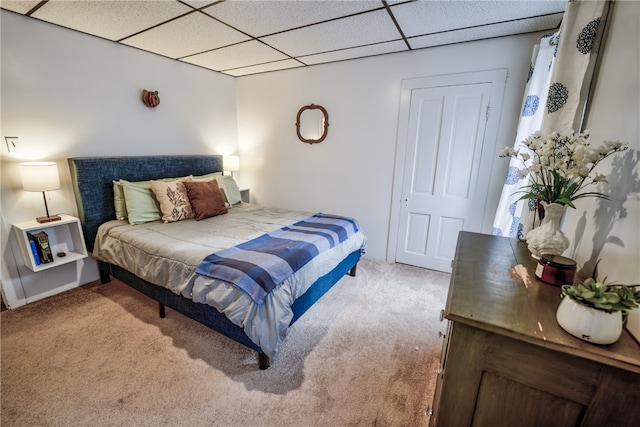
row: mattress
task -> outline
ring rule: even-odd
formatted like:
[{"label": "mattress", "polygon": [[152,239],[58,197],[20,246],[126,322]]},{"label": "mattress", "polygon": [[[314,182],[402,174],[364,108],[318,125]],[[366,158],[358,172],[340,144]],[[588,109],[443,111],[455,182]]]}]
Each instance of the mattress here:
[{"label": "mattress", "polygon": [[275,360],[280,346],[286,336],[293,314],[291,307],[294,301],[300,296],[319,278],[331,271],[337,264],[354,251],[365,251],[366,237],[361,230],[333,249],[322,253],[269,293],[263,304],[256,304],[249,295],[230,283],[196,274],[195,269],[206,256],[307,218],[314,213],[280,209],[244,203],[231,208],[227,214],[198,221],[191,219],[170,223],[156,221],[132,226],[125,221],[109,221],[99,227],[93,253],[94,259],[117,265],[156,285],[168,288],[175,293],[199,303],[208,304],[224,314],[233,323],[242,328],[250,339],[263,350],[266,355]]}]

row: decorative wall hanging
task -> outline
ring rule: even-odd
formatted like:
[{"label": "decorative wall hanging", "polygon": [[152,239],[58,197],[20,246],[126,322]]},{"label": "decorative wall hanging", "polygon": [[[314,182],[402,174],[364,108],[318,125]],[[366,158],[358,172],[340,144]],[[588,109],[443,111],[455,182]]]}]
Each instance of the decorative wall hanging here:
[{"label": "decorative wall hanging", "polygon": [[143,90],[142,93],[142,100],[144,104],[148,107],[153,108],[157,107],[160,103],[159,94],[158,96],[158,91],[151,91]]},{"label": "decorative wall hanging", "polygon": [[328,114],[325,108],[318,105],[310,104],[301,108],[297,114],[296,129],[298,138],[303,142],[311,144],[323,142],[322,141],[326,138],[329,124],[328,119]]}]

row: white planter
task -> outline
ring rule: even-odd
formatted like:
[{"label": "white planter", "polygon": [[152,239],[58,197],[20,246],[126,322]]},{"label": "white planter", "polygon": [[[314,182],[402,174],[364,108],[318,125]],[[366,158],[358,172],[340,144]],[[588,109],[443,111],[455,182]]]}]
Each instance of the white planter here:
[{"label": "white planter", "polygon": [[561,327],[570,334],[585,341],[597,344],[611,344],[617,341],[621,337],[623,323],[622,318],[622,313],[618,311],[610,313],[582,305],[566,295],[562,300],[557,311],[556,318]]}]

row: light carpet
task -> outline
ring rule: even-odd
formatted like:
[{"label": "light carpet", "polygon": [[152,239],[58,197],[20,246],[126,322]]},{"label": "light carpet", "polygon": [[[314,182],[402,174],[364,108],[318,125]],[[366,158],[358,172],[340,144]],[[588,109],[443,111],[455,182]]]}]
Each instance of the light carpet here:
[{"label": "light carpet", "polygon": [[425,408],[431,406],[442,343],[438,333],[447,327],[438,318],[446,299],[450,275],[424,269],[363,258],[359,263],[357,277],[345,276],[292,327],[276,361],[265,372],[257,368],[256,353],[168,308],[165,320],[158,317],[156,303],[116,280],[104,286],[96,282],[1,314],[1,426],[244,426],[423,426],[429,423]]}]

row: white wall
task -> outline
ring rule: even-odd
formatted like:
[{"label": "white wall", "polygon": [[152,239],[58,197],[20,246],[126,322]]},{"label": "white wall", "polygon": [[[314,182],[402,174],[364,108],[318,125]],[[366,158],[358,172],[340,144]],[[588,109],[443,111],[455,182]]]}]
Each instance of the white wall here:
[{"label": "white wall", "polygon": [[[590,198],[577,201],[575,210],[568,210],[564,229],[572,244],[567,252],[581,265],[586,266],[586,273],[590,274],[595,263],[600,260],[598,267],[600,278],[608,277],[608,281],[629,284],[640,284],[640,56],[640,2],[614,2],[613,13],[609,22],[610,27],[603,53],[603,62],[598,75],[585,128],[591,131],[592,143],[598,145],[604,140],[616,140],[630,142],[628,151],[605,160],[598,167],[597,171],[608,176],[609,184],[601,186],[600,190],[612,199],[607,201]],[[635,310],[628,326],[640,339],[640,310]]]},{"label": "white wall", "polygon": [[[513,142],[533,46],[540,40],[541,34],[530,34],[421,50],[238,78],[238,132],[243,185],[249,187],[257,202],[268,205],[349,215],[359,220],[369,239],[368,256],[384,259],[387,251],[401,88],[401,80],[445,74],[506,68],[508,72],[500,131],[496,145],[496,154],[484,167],[492,170],[491,191],[484,216],[483,231],[489,233],[508,163],[497,157],[499,149]],[[328,110],[330,124],[327,138],[321,143],[310,146],[298,141],[294,126],[298,108],[312,103],[322,105]]]},{"label": "white wall", "polygon": [[[592,198],[577,201],[575,210],[569,210],[565,224],[565,229],[573,245],[569,249],[580,264],[584,265],[602,259],[598,269],[611,279],[627,283],[640,283],[640,169],[638,163],[640,156],[640,29],[640,2],[617,2],[614,6],[614,12],[610,21],[611,25],[604,49],[602,65],[597,79],[585,128],[591,131],[592,144],[600,145],[602,141],[616,140],[630,142],[628,151],[605,160],[598,167],[597,171],[608,176],[609,182],[598,189],[611,197],[611,202]],[[586,221],[583,233],[575,231],[584,216]]]},{"label": "white wall", "polygon": [[[48,193],[50,212],[77,214],[66,159],[71,156],[182,154],[230,154],[237,151],[236,82],[234,78],[49,24],[3,10],[0,14],[1,24],[1,87],[2,163],[1,200],[4,223],[2,227],[2,281],[5,291],[13,292],[20,301],[37,299],[51,291],[76,286],[98,278],[94,262],[63,266],[35,274],[25,268],[10,230],[11,224],[44,215],[42,194],[22,192],[17,165],[20,160],[52,160],[58,162],[63,189]],[[140,100],[141,89],[158,90],[161,103],[156,109],[148,109]],[[8,154],[4,136],[19,136],[20,150]],[[15,263],[11,249],[15,251]]]}]

